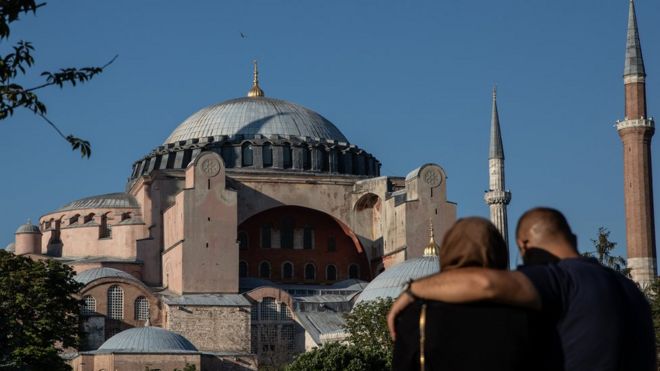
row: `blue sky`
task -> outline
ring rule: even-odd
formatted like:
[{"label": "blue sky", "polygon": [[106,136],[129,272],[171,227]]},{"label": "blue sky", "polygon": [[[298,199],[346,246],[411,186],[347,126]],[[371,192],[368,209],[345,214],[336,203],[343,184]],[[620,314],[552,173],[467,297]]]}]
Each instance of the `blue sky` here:
[{"label": "blue sky", "polygon": [[[499,108],[506,156],[507,186],[514,194],[509,210],[510,230],[523,211],[535,205],[549,205],[563,210],[579,236],[580,248],[589,249],[600,225],[610,229],[612,239],[625,247],[621,142],[612,124],[623,117],[622,75],[628,5],[626,0],[537,1],[508,0],[440,1],[197,1],[193,2],[131,1],[104,2],[74,0],[51,3],[13,26],[11,40],[31,40],[36,48],[34,73],[69,66],[101,65],[118,53],[120,58],[102,75],[87,85],[71,89],[43,91],[41,98],[48,104],[50,118],[67,134],[72,133],[92,141],[93,156],[84,161],[41,120],[25,112],[0,123],[4,181],[0,183],[0,247],[12,241],[14,230],[28,218],[35,219],[67,202],[90,195],[122,191],[133,163],[160,144],[179,123],[202,107],[245,94],[251,85],[251,59],[260,60],[261,82],[266,95],[296,102],[316,111],[333,121],[351,142],[371,152],[382,162],[383,175],[402,175],[425,162],[436,162],[448,173],[448,198],[457,203],[459,216],[489,215],[482,196],[488,185],[487,163],[492,85],[498,84]],[[660,2],[637,0],[638,20],[646,65],[649,114],[660,113]],[[654,174],[660,174],[658,155],[658,137],[653,142]],[[655,195],[659,195],[660,179],[656,178]]]}]

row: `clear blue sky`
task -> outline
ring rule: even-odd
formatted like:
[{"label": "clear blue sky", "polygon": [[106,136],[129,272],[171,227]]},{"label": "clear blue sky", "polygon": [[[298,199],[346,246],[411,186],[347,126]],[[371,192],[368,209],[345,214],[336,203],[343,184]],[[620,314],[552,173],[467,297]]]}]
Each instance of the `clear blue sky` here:
[{"label": "clear blue sky", "polygon": [[[206,1],[184,2],[146,1],[71,1],[49,2],[36,16],[27,16],[13,27],[12,40],[30,39],[36,48],[36,72],[67,66],[101,65],[118,53],[120,58],[101,76],[81,88],[44,90],[41,97],[48,105],[50,118],[66,132],[91,140],[94,150],[90,160],[84,160],[39,119],[25,112],[0,123],[3,180],[0,184],[0,248],[13,240],[14,230],[28,218],[35,219],[67,202],[90,195],[122,191],[132,163],[160,144],[179,123],[203,106],[244,95],[251,85],[251,59],[259,59],[262,85],[266,95],[292,101],[315,110],[334,122],[352,142],[379,157],[384,175],[401,175],[426,162],[438,163],[448,172],[448,198],[458,203],[458,216],[489,215],[482,196],[488,184],[487,164],[492,84],[498,84],[500,113],[506,157],[507,185],[514,195],[509,210],[510,230],[525,208],[546,204],[564,210],[578,235],[581,249],[589,248],[599,226],[609,227],[612,239],[625,247],[621,142],[612,124],[623,117],[623,93],[622,76],[628,5],[626,0],[576,0],[533,1],[511,0],[440,1]],[[646,66],[649,113],[660,115],[660,2],[637,0],[637,11]],[[659,137],[653,141],[656,205],[660,196]]]}]

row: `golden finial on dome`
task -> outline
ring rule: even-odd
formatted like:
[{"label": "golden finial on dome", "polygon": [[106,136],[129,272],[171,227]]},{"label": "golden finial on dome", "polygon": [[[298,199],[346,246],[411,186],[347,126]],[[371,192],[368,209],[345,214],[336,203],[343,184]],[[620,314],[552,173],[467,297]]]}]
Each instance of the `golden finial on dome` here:
[{"label": "golden finial on dome", "polygon": [[259,87],[258,74],[258,69],[257,62],[255,59],[253,62],[254,66],[253,79],[253,85],[251,89],[249,91],[247,95],[249,97],[262,97],[265,95],[264,94],[263,90]]},{"label": "golden finial on dome", "polygon": [[440,247],[439,246],[435,241],[434,237],[434,233],[432,220],[433,219],[429,218],[429,233],[430,237],[428,245],[425,248],[423,254],[425,256],[439,256],[439,251]]}]

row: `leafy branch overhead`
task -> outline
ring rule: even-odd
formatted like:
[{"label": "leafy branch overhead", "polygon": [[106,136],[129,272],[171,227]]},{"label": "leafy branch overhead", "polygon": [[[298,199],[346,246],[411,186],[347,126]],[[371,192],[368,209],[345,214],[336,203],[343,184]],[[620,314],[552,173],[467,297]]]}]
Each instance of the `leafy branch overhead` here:
[{"label": "leafy branch overhead", "polygon": [[[18,41],[7,55],[0,55],[0,120],[7,119],[13,115],[17,109],[27,109],[40,117],[71,145],[72,149],[80,151],[81,155],[88,158],[92,155],[90,142],[70,134],[66,136],[54,122],[47,117],[47,106],[39,97],[36,92],[41,89],[53,86],[62,88],[87,82],[102,72],[117,59],[117,55],[101,67],[63,68],[56,72],[45,71],[40,74],[44,79],[43,83],[33,86],[26,87],[15,80],[20,77],[28,74],[35,61],[32,54],[35,49],[29,41]],[[19,20],[19,15],[29,13],[36,14],[37,9],[47,4],[37,3],[32,0],[4,0],[0,6],[0,41],[9,39],[10,33],[10,24]]]}]

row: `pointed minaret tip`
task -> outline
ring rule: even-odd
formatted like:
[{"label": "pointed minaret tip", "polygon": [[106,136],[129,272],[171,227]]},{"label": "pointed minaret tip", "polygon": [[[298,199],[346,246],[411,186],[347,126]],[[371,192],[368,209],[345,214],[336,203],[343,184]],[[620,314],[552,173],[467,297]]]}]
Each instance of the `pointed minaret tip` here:
[{"label": "pointed minaret tip", "polygon": [[253,72],[253,84],[247,95],[249,97],[263,97],[264,93],[262,89],[261,89],[259,85],[258,74],[258,65],[256,60],[254,60],[253,63],[254,67]]},{"label": "pointed minaret tip", "polygon": [[489,159],[504,159],[504,154],[499,122],[499,116],[497,106],[497,95],[496,86],[494,86],[492,96],[492,106],[491,129],[491,134],[489,152]]},{"label": "pointed minaret tip", "polygon": [[629,11],[627,35],[626,51],[624,71],[624,76],[634,75],[643,77],[646,76],[645,71],[637,23],[635,7],[633,0],[630,0],[629,5]]},{"label": "pointed minaret tip", "polygon": [[423,254],[423,256],[439,256],[439,249],[440,249],[437,243],[435,242],[432,218],[429,218],[429,242],[425,248]]}]

